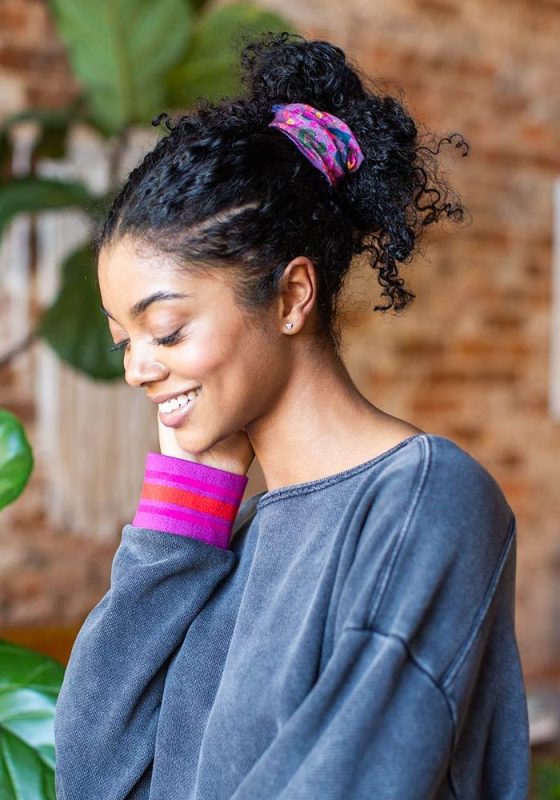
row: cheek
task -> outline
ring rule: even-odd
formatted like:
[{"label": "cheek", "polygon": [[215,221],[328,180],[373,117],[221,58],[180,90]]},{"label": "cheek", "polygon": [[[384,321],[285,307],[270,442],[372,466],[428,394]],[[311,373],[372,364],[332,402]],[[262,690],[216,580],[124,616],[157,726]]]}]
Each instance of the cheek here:
[{"label": "cheek", "polygon": [[185,343],[183,348],[177,351],[177,355],[182,365],[183,370],[189,373],[190,377],[194,379],[198,378],[203,384],[205,377],[212,378],[215,373],[232,370],[239,361],[240,357],[247,345],[240,340],[238,332],[222,333],[211,332],[199,328],[196,332],[192,332]]}]

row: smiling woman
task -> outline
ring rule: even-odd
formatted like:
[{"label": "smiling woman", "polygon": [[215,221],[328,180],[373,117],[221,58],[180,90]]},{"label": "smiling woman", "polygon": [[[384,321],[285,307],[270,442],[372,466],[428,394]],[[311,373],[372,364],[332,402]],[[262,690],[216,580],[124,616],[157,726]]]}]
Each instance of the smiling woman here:
[{"label": "smiling woman", "polygon": [[[206,104],[177,120],[127,180],[97,234],[98,278],[102,305],[116,347],[123,352],[126,381],[158,405],[159,453],[147,453],[141,498],[133,522],[125,526],[112,568],[110,589],[87,617],[74,645],[55,711],[56,779],[58,800],[327,800],[527,800],[529,748],[526,699],[514,625],[516,520],[498,484],[482,465],[451,441],[384,412],[358,392],[341,358],[338,301],[353,255],[367,252],[388,303],[373,310],[404,309],[413,297],[396,268],[410,259],[425,227],[443,216],[461,220],[463,207],[437,175],[435,151],[421,144],[415,123],[401,102],[368,88],[338,46],[285,34],[269,34],[246,46],[242,56],[247,96]],[[260,462],[268,490],[242,501],[254,455]]]},{"label": "smiling woman", "polygon": [[[116,346],[124,350],[125,380],[132,386],[144,389],[150,399],[162,405],[197,390],[196,403],[185,405],[182,411],[159,407],[159,419],[163,426],[175,428],[175,435],[163,452],[212,465],[217,461],[211,447],[217,444],[221,460],[225,455],[223,441],[260,416],[263,404],[280,394],[283,371],[279,369],[263,370],[262,366],[273,358],[272,333],[255,324],[237,305],[231,284],[231,275],[218,268],[196,275],[178,269],[169,255],[153,253],[139,246],[134,237],[128,236],[100,251],[98,275],[102,301]],[[241,453],[232,453],[228,463],[244,475],[254,455],[248,439]],[[261,386],[260,394],[253,391],[256,384]],[[278,355],[282,340],[277,334]]]}]

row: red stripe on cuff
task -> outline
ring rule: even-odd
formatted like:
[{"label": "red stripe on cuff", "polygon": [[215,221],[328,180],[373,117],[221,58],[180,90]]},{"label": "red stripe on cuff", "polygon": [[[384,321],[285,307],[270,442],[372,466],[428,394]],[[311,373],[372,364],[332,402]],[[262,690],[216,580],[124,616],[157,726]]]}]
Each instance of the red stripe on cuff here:
[{"label": "red stripe on cuff", "polygon": [[248,480],[247,476],[191,461],[148,452],[141,497],[132,525],[138,527],[197,538],[210,544],[224,548],[228,548],[234,523]]}]

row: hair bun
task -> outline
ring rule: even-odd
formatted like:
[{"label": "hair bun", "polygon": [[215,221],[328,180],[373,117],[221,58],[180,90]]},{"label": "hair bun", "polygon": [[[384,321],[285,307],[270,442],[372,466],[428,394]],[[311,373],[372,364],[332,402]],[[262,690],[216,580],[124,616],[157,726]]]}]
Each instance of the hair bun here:
[{"label": "hair bun", "polygon": [[[338,343],[337,300],[353,255],[367,254],[388,305],[374,305],[374,310],[403,310],[414,297],[399,274],[399,265],[409,263],[427,226],[445,217],[462,222],[464,210],[459,198],[439,173],[437,156],[443,143],[469,147],[456,132],[443,138],[419,136],[414,120],[403,102],[384,94],[383,86],[349,62],[341,48],[326,41],[308,41],[298,34],[267,32],[252,40],[243,36],[240,56],[245,93],[215,102],[202,98],[195,109],[171,123],[165,112],[154,119],[169,129],[131,174],[110,209],[96,242],[97,249],[126,235],[138,236],[191,268],[235,267],[237,300],[251,313],[264,309],[276,298],[284,268],[296,255],[310,257],[319,275],[317,306],[320,332]],[[331,113],[345,123],[356,140],[364,159],[359,168],[329,188],[314,163],[269,125],[274,117],[274,105],[306,104],[317,111]]]},{"label": "hair bun", "polygon": [[333,113],[339,112],[351,103],[365,101],[367,97],[357,72],[348,63],[342,49],[326,41],[308,41],[298,34],[285,32],[279,33],[269,32],[245,47],[241,55],[242,81],[247,90],[250,99],[265,109],[275,103],[305,103]]}]

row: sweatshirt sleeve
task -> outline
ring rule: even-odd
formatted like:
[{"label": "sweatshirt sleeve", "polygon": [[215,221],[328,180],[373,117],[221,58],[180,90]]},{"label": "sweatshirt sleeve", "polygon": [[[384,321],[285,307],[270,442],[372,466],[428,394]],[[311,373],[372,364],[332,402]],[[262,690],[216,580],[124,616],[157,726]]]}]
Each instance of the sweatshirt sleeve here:
[{"label": "sweatshirt sleeve", "polygon": [[141,498],[132,524],[125,525],[112,565],[109,590],[87,616],[75,640],[55,708],[55,780],[57,800],[129,800],[147,797],[159,712],[168,665],[191,624],[219,584],[233,571],[236,558],[229,545],[236,516],[248,480],[246,476],[162,454],[148,453]]},{"label": "sweatshirt sleeve", "polygon": [[411,659],[403,642],[396,637],[384,635],[372,630],[346,628],[340,637],[325,669],[312,690],[232,796],[231,800],[332,800],[340,798],[351,800],[371,798],[409,800],[432,800],[445,771],[451,748],[453,725],[446,699],[442,691],[422,668]]}]

